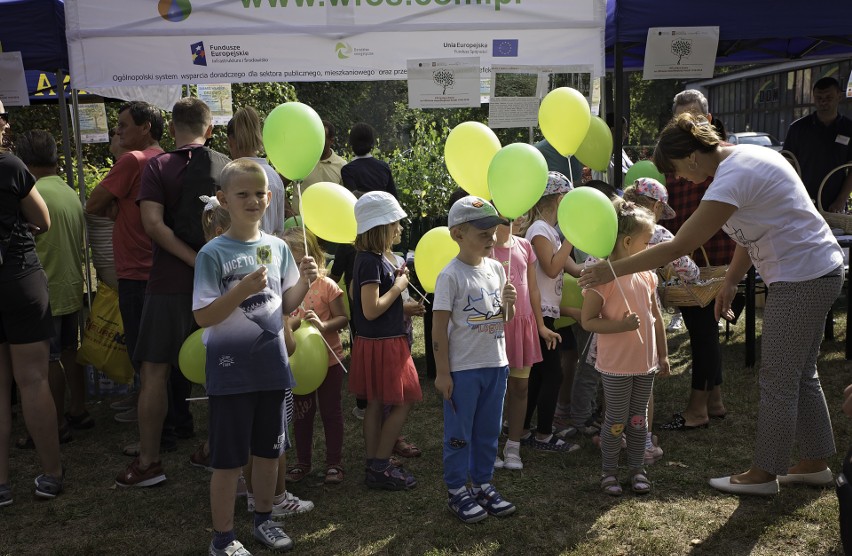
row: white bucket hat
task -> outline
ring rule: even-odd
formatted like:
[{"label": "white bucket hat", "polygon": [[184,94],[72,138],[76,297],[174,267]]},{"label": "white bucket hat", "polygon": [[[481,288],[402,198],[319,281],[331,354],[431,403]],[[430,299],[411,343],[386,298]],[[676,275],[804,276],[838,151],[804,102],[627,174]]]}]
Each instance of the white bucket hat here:
[{"label": "white bucket hat", "polygon": [[362,234],[375,227],[393,223],[407,217],[407,215],[400,206],[396,198],[387,192],[373,191],[364,194],[357,201],[354,208],[357,225],[357,233]]}]

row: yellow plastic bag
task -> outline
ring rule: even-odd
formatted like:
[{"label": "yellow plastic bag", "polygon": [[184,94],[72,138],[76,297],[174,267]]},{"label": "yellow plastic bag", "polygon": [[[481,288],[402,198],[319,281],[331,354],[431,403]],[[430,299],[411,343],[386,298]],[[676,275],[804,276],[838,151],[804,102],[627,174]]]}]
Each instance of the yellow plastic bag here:
[{"label": "yellow plastic bag", "polygon": [[92,365],[117,383],[127,384],[133,381],[134,370],[127,352],[124,330],[119,308],[117,292],[101,281],[99,286],[83,331],[82,344],[77,356],[77,362],[84,365]]}]

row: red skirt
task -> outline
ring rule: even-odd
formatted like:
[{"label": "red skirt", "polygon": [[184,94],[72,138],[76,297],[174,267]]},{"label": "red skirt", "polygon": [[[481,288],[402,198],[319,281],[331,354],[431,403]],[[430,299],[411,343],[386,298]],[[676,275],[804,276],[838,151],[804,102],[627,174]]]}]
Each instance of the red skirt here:
[{"label": "red skirt", "polygon": [[422,394],[416,369],[412,359],[406,337],[379,339],[371,339],[358,336],[353,346],[348,384],[350,390],[356,397],[370,401],[378,400],[387,405],[398,405],[422,400]]}]

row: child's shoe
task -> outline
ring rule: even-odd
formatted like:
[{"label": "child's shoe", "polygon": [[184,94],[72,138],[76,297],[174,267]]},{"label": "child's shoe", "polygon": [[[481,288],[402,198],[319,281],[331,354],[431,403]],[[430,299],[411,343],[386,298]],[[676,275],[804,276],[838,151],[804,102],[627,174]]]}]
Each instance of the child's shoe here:
[{"label": "child's shoe", "polygon": [[503,459],[496,455],[494,465],[494,469],[503,469],[505,465],[505,463]]},{"label": "child's shoe", "polygon": [[530,447],[536,450],[548,452],[570,453],[580,449],[579,445],[561,440],[555,435],[551,435],[548,440],[540,440],[531,435],[530,443]]},{"label": "child's shoe", "polygon": [[484,488],[475,493],[476,501],[488,514],[500,517],[505,517],[513,514],[516,510],[516,506],[512,503],[504,499],[498,492],[493,485],[483,485]]},{"label": "child's shoe", "polygon": [[284,551],[292,549],[294,544],[291,538],[284,532],[282,523],[275,522],[270,519],[254,528],[253,534],[254,538],[272,550],[280,550]]},{"label": "child's shoe", "polygon": [[653,444],[650,448],[646,448],[644,458],[644,465],[650,465],[655,463],[662,458],[663,454],[663,450],[658,446],[653,446]]},{"label": "child's shoe", "polygon": [[504,449],[503,468],[511,470],[519,470],[523,469],[523,463],[518,449],[512,449],[507,446]]},{"label": "child's shoe", "polygon": [[365,482],[368,488],[380,489],[396,491],[409,489],[416,485],[416,481],[414,481],[413,475],[407,474],[400,468],[389,464],[387,468],[381,471],[370,468],[366,469],[366,477]]},{"label": "child's shoe", "polygon": [[286,490],[283,497],[279,502],[273,502],[272,513],[272,517],[282,517],[305,513],[314,509],[314,504],[312,501],[302,500]]},{"label": "child's shoe", "polygon": [[455,515],[463,522],[467,524],[475,523],[483,520],[488,517],[488,512],[475,499],[469,489],[465,488],[462,491],[454,495],[450,494],[447,505],[449,511]]},{"label": "child's shoe", "polygon": [[251,554],[238,540],[234,540],[222,549],[216,549],[211,540],[208,551],[208,556],[251,556]]}]

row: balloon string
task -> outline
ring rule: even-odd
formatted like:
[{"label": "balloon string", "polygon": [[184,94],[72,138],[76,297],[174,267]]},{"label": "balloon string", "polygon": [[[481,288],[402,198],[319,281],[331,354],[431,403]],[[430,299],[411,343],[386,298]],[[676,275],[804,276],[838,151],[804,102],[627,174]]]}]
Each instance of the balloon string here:
[{"label": "balloon string", "polygon": [[[512,248],[514,244],[514,240],[512,234],[512,224],[513,220],[511,218],[509,221],[509,228],[510,232],[509,239],[510,242],[508,250],[508,260],[507,279],[507,283],[511,283],[511,274],[512,252]],[[504,322],[508,322],[509,305],[507,305],[506,309],[503,314]]]},{"label": "balloon string", "polygon": [[[302,201],[302,186],[301,188],[302,180],[297,180],[293,182],[296,189],[299,201],[299,206],[301,211],[303,206]],[[303,238],[305,253],[306,257],[309,253],[307,245],[306,230],[307,229],[303,214],[302,218]]]},{"label": "balloon string", "polygon": [[[322,333],[319,334],[328,350],[334,357],[343,369],[346,374],[348,374],[348,370],[332,348],[326,340]],[[310,324],[316,328],[312,323],[308,323]]]},{"label": "balloon string", "polygon": [[572,159],[574,158],[572,154],[571,156],[568,157],[569,161],[569,176],[572,186],[574,186],[573,168],[573,164],[571,164]]},{"label": "balloon string", "polygon": [[[606,260],[614,277],[614,280],[625,302],[628,311],[632,312],[628,301],[616,274],[608,257],[604,260]],[[639,329],[637,327],[636,332],[640,341],[640,343],[644,344],[643,338]]]},{"label": "balloon string", "polygon": [[[408,286],[412,289],[421,297],[424,302],[428,304],[430,303],[425,294],[423,293],[412,284],[411,285],[410,280]],[[393,267],[396,272],[400,269],[395,263],[395,262],[388,257],[383,255],[384,259]]]}]

